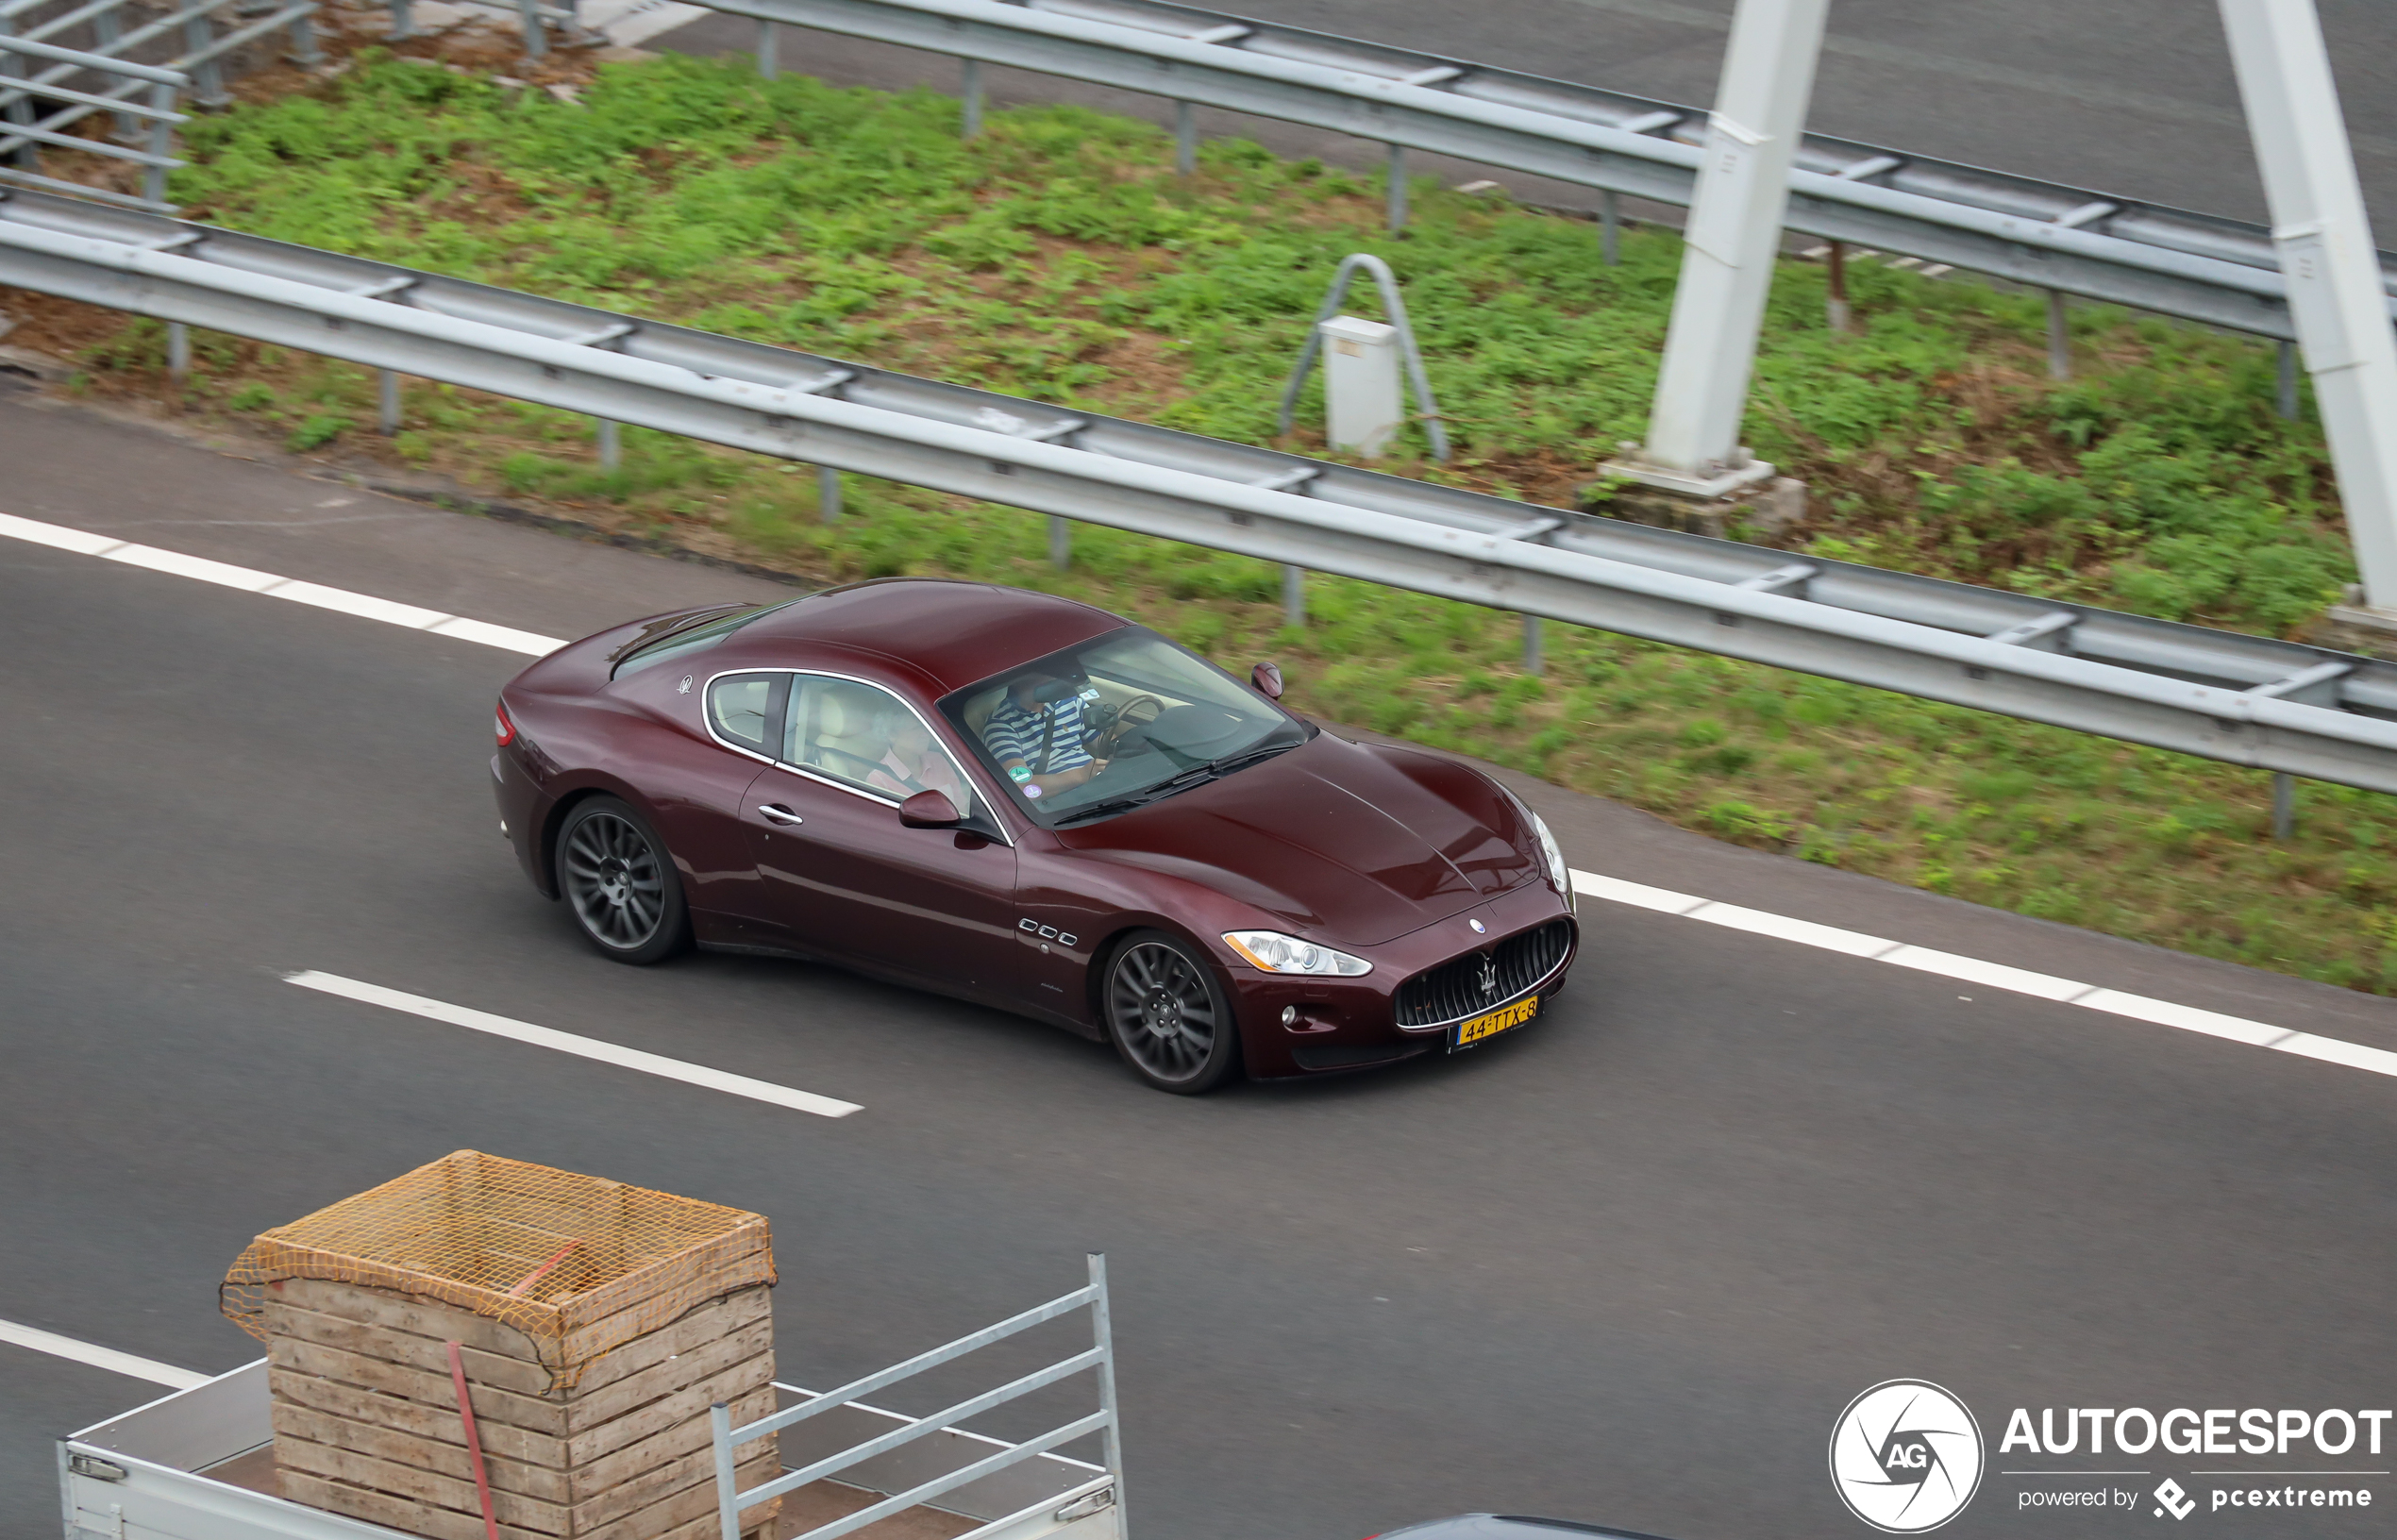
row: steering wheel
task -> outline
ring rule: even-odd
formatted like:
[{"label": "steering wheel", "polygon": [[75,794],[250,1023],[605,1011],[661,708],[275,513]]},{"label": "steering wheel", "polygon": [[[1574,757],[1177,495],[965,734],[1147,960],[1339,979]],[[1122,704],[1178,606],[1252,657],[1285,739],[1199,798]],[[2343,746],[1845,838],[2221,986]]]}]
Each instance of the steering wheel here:
[{"label": "steering wheel", "polygon": [[1134,729],[1147,728],[1157,720],[1166,709],[1164,702],[1152,695],[1142,695],[1133,697],[1113,711],[1107,723],[1091,735],[1086,746],[1096,759],[1109,760],[1115,758],[1124,739]]}]

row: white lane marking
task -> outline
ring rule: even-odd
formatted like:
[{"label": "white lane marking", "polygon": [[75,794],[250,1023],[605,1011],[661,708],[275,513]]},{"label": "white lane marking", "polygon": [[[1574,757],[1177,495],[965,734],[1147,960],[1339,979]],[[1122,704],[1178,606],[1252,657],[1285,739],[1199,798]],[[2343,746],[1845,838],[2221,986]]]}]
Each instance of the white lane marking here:
[{"label": "white lane marking", "polygon": [[0,1341],[183,1391],[206,1382],[211,1377],[165,1364],[0,1319]]},{"label": "white lane marking", "polygon": [[0,513],[0,536],[203,581],[532,656],[543,656],[565,644],[564,640],[426,609],[76,529]]},{"label": "white lane marking", "polygon": [[1576,893],[2028,996],[2290,1053],[2397,1078],[2397,1052],[2302,1032],[2272,1025],[1855,932],[1574,869],[1571,875]]},{"label": "white lane marking", "polygon": [[827,1117],[844,1117],[864,1109],[856,1104],[413,995],[312,970],[286,976],[287,981],[314,990],[712,1090]]},{"label": "white lane marking", "polygon": [[[1578,870],[1571,874],[1577,893],[2038,997],[2297,1054],[2397,1077],[2397,1053],[2120,992]],[[544,655],[564,644],[562,640],[62,527],[0,513],[0,535],[534,656]],[[314,973],[292,979],[323,989],[327,979],[343,987],[328,990],[460,1025],[830,1116],[844,1116],[860,1107],[457,1007]]]}]

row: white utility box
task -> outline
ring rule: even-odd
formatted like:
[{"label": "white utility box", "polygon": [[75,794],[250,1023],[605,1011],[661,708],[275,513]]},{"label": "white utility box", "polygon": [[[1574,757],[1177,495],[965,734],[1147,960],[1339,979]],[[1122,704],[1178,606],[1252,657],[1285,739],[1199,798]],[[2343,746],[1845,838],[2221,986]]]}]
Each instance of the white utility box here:
[{"label": "white utility box", "polygon": [[1383,455],[1404,420],[1398,327],[1379,322],[1341,314],[1320,323],[1321,353],[1325,370],[1328,446],[1334,451],[1350,450],[1367,459]]}]

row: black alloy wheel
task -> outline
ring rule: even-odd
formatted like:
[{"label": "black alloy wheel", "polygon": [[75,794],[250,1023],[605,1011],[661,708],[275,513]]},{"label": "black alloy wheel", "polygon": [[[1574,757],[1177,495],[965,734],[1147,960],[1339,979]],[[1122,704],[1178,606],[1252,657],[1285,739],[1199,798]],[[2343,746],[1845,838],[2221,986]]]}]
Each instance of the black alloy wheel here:
[{"label": "black alloy wheel", "polygon": [[687,915],[678,876],[662,843],[630,806],[612,796],[597,796],[574,807],[558,838],[558,884],[583,935],[606,957],[636,965],[656,962],[682,948],[687,935]]},{"label": "black alloy wheel", "polygon": [[1150,1086],[1172,1093],[1195,1096],[1214,1089],[1233,1073],[1240,1062],[1237,1025],[1210,968],[1188,944],[1159,930],[1134,932],[1118,946],[1105,975],[1103,1012],[1110,1037],[1128,1064]]}]

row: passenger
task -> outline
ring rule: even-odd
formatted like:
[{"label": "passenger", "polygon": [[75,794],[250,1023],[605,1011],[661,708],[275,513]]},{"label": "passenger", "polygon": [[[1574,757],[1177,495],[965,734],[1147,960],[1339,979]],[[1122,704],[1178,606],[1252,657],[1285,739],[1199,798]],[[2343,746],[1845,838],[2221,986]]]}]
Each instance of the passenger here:
[{"label": "passenger", "polygon": [[971,812],[971,802],[953,762],[936,745],[933,737],[913,712],[892,706],[877,713],[874,735],[887,744],[885,752],[867,777],[867,785],[903,799],[929,789],[944,792],[961,813]]},{"label": "passenger", "polygon": [[1094,759],[1083,745],[1082,698],[1074,681],[1033,673],[1011,682],[1004,696],[982,728],[982,740],[1003,771],[1026,796],[1035,798],[1083,783],[1105,767],[1105,762]]}]

